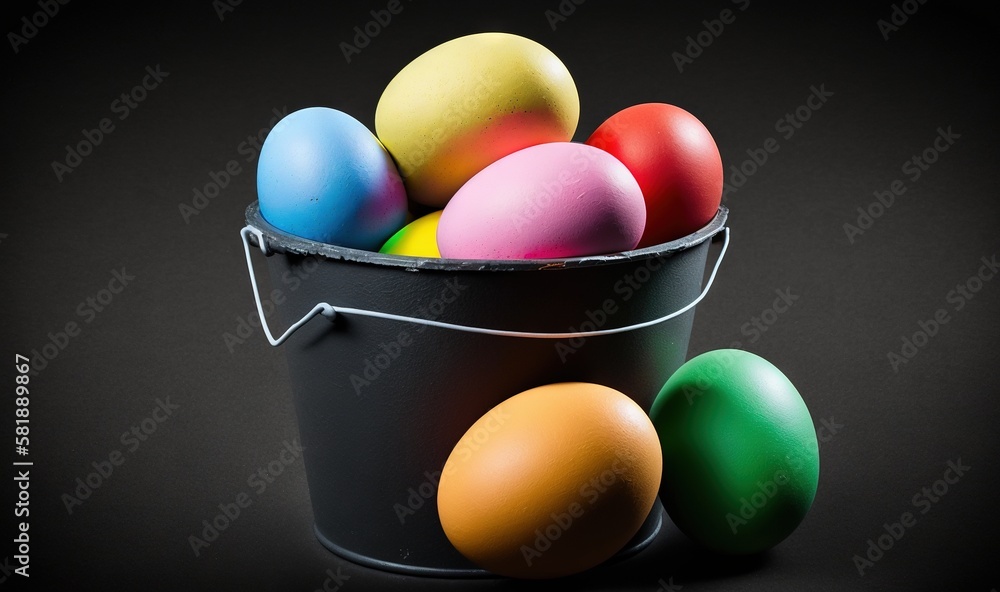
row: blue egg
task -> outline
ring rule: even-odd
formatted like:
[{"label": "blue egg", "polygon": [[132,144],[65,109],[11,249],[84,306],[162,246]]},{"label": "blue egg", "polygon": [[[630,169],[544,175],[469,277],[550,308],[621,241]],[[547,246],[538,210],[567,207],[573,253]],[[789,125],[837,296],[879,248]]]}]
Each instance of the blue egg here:
[{"label": "blue egg", "polygon": [[376,136],[363,124],[348,114],[327,107],[310,107],[290,113],[275,125],[262,146],[257,169],[257,188],[260,211],[265,220],[277,228],[302,238],[359,249],[377,251],[385,241],[404,225],[407,211],[407,198],[401,178],[391,157]]}]

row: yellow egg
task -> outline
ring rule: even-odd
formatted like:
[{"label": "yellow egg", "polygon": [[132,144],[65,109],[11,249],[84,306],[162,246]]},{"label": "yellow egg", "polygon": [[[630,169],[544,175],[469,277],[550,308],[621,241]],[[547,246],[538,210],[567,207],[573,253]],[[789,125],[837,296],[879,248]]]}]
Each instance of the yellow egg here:
[{"label": "yellow egg", "polygon": [[436,239],[436,234],[438,225],[442,212],[436,211],[412,221],[389,238],[379,251],[380,253],[431,258],[441,258]]},{"label": "yellow egg", "polygon": [[445,464],[439,486],[437,502],[442,528],[456,549],[477,565],[500,575],[529,579],[554,578],[578,573],[601,564],[623,548],[638,531],[653,507],[661,477],[662,459],[656,431],[644,410],[625,394],[605,386],[588,383],[557,383],[529,389],[502,402],[477,421],[459,440]]},{"label": "yellow egg", "polygon": [[428,50],[400,70],[383,91],[375,112],[376,134],[395,159],[411,199],[425,205],[442,208],[462,184],[487,165],[517,150],[541,143],[571,140],[577,127],[580,109],[578,92],[568,69],[550,50],[530,39],[507,33],[490,32],[459,37]]}]

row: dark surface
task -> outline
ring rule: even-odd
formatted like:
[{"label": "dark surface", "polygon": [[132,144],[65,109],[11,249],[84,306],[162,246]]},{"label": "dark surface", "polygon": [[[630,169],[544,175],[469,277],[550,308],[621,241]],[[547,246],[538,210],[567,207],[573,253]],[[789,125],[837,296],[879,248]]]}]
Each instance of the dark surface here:
[{"label": "dark surface", "polygon": [[[343,590],[534,589],[522,582],[443,582],[377,573],[340,561],[315,540],[303,465],[294,461],[261,492],[248,479],[298,436],[284,352],[269,345],[258,329],[241,344],[224,340],[254,308],[237,231],[254,193],[255,162],[238,151],[246,136],[268,126],[277,110],[322,105],[339,108],[372,127],[376,101],[391,76],[417,54],[455,36],[487,30],[513,31],[540,41],[564,60],[578,84],[582,107],[577,141],[620,108],[647,100],[673,103],[691,111],[713,131],[728,170],[772,137],[780,148],[737,191],[726,195],[733,245],[710,294],[697,308],[689,355],[734,344],[760,354],[785,372],[802,393],[821,432],[821,480],[813,508],[794,535],[760,558],[723,558],[701,552],[669,526],[647,551],[620,565],[570,579],[573,589],[798,590],[990,590],[1000,587],[997,498],[998,487],[997,322],[1000,281],[986,281],[972,299],[950,293],[997,251],[996,135],[996,11],[967,3],[927,2],[885,41],[875,21],[891,17],[891,2],[856,9],[826,2],[808,8],[753,1],[745,11],[727,1],[688,7],[586,2],[553,31],[543,13],[558,2],[451,9],[413,1],[348,65],[339,49],[383,2],[289,8],[248,0],[220,20],[210,2],[155,11],[134,3],[65,5],[18,53],[3,48],[5,141],[0,212],[0,260],[6,304],[0,317],[0,349],[8,359],[40,349],[71,320],[82,328],[31,382],[31,580],[0,571],[4,587],[129,590],[223,589],[316,590],[339,572]],[[74,171],[57,180],[50,164],[107,116],[116,127]],[[196,558],[187,539],[243,492],[252,503]],[[861,577],[852,559],[907,511],[917,522]],[[738,16],[680,73],[671,56],[730,5]],[[851,244],[843,227],[898,178],[907,190]],[[185,222],[178,208],[234,158],[241,170],[208,206]],[[116,450],[125,461],[70,515],[62,498]],[[111,104],[158,64],[170,75],[121,121]],[[949,126],[961,137],[917,180],[901,167]],[[948,318],[908,362],[894,369],[887,358],[941,308]],[[814,85],[834,93],[790,138],[774,123],[803,104]],[[168,399],[177,409],[143,442],[121,438]],[[4,439],[13,462],[13,367],[2,366]],[[99,313],[88,304],[122,267],[136,278]],[[957,459],[972,468],[932,504],[922,495]],[[20,18],[40,10],[35,3],[7,3],[4,32],[20,30]],[[768,313],[780,288],[798,297],[786,313]],[[0,558],[14,556],[13,526],[6,521]],[[6,468],[5,515],[14,507],[13,467]],[[774,322],[758,334],[750,323],[762,316]]]}]

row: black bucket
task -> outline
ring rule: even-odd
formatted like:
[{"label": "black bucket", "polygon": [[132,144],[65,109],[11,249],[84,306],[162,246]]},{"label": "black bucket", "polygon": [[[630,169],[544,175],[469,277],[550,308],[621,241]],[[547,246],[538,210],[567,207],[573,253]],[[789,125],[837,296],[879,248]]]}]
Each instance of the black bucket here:
[{"label": "black bucket", "polygon": [[[684,238],[653,247],[613,255],[538,261],[483,261],[413,258],[350,249],[303,239],[276,229],[263,219],[255,202],[246,210],[246,226],[241,232],[255,298],[269,342],[284,348],[288,364],[317,537],[324,546],[348,560],[381,570],[444,577],[489,576],[456,551],[439,525],[435,496],[440,472],[454,445],[474,422],[504,399],[535,386],[579,380],[609,386],[631,396],[646,412],[666,380],[686,359],[696,303],[706,294],[728,243],[721,250],[706,287],[702,287],[711,239],[720,233],[728,240],[724,205],[704,228]],[[276,339],[268,328],[252,264],[250,244],[259,247],[267,257],[271,286],[284,288],[276,321],[289,328]],[[662,508],[658,501],[641,529],[615,559],[637,553],[652,541],[662,527]]]}]

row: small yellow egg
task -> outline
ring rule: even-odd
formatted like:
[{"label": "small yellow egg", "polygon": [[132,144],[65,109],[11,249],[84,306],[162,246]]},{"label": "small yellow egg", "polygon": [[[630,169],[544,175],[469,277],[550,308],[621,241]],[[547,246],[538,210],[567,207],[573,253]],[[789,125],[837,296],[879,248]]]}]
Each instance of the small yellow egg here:
[{"label": "small yellow egg", "polygon": [[442,212],[439,210],[423,216],[409,223],[389,238],[379,251],[380,253],[429,258],[441,258],[436,239],[438,225]]}]

